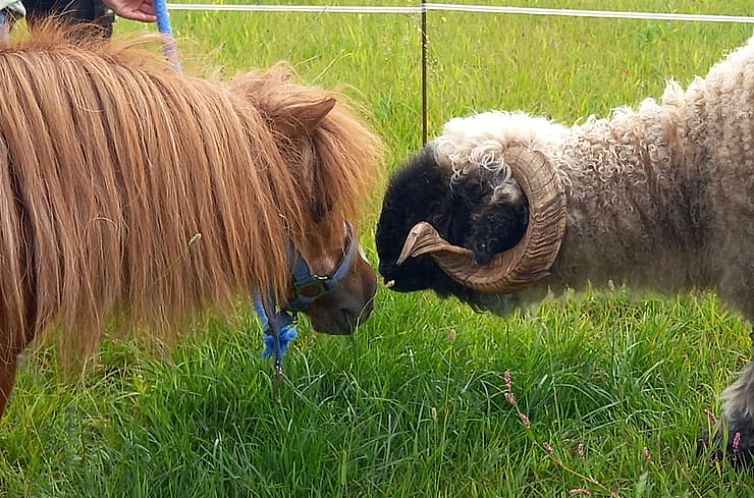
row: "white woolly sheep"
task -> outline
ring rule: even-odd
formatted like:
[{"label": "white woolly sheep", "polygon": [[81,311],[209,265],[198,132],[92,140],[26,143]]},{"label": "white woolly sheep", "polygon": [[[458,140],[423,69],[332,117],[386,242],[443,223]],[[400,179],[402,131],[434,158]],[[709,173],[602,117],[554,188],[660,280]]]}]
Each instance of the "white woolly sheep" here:
[{"label": "white woolly sheep", "polygon": [[[669,83],[660,102],[645,99],[636,110],[620,107],[607,119],[590,118],[573,128],[521,113],[489,112],[447,122],[442,134],[395,174],[386,193],[376,236],[381,272],[397,291],[432,289],[442,295],[454,295],[475,306],[503,313],[522,304],[538,301],[547,293],[615,283],[635,288],[672,293],[692,289],[715,290],[726,303],[754,322],[754,39],[711,68],[706,78],[696,78],[685,91],[675,82]],[[740,433],[736,461],[750,463],[754,454],[754,361],[724,394],[723,420],[729,434]],[[502,252],[493,257],[485,252]]]}]

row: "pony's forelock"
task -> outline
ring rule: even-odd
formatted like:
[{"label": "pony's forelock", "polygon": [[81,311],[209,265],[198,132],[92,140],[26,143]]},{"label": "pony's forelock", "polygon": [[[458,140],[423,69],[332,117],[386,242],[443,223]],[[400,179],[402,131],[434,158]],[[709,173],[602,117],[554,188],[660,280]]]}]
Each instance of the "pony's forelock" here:
[{"label": "pony's forelock", "polygon": [[297,84],[292,80],[295,72],[291,66],[285,63],[279,63],[265,71],[255,71],[243,74],[235,79],[233,87],[248,98],[275,127],[273,121],[291,119],[286,113],[294,112],[298,108],[333,97],[337,103],[332,110],[326,114],[316,127],[299,137],[284,138],[294,155],[302,140],[310,140],[313,157],[308,166],[298,177],[299,183],[296,188],[300,196],[315,204],[307,207],[322,215],[317,226],[300,225],[294,220],[289,227],[299,246],[326,244],[330,238],[329,227],[342,227],[345,221],[361,219],[369,206],[366,201],[379,179],[379,168],[368,167],[382,162],[383,152],[379,138],[369,130],[363,119],[357,114],[364,109],[357,109],[353,102],[343,93]]}]

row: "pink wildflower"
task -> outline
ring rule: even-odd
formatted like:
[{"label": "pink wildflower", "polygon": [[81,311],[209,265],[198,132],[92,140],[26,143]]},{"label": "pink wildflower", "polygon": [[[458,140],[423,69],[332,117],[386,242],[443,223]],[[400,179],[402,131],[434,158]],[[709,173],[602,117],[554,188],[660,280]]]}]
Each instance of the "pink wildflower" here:
[{"label": "pink wildflower", "polygon": [[519,413],[519,417],[523,424],[526,428],[530,428],[531,427],[531,423],[527,415],[523,413]]},{"label": "pink wildflower", "polygon": [[588,489],[584,488],[576,488],[569,490],[570,495],[589,496],[591,495],[591,493]]},{"label": "pink wildflower", "polygon": [[450,343],[455,342],[457,335],[456,330],[453,328],[451,328],[448,332],[447,339]]},{"label": "pink wildflower", "polygon": [[512,390],[512,380],[511,376],[510,371],[506,370],[504,373],[505,391],[505,398],[508,403],[513,406],[517,406],[517,402]]},{"label": "pink wildflower", "polygon": [[732,444],[732,446],[734,453],[738,453],[741,439],[741,434],[740,432],[736,432],[733,439]]}]

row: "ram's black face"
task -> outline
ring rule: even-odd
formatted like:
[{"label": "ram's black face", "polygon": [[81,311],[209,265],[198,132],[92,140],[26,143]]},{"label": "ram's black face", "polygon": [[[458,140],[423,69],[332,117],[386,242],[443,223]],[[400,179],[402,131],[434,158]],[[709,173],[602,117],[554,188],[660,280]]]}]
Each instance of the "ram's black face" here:
[{"label": "ram's black face", "polygon": [[432,289],[442,296],[466,294],[467,290],[444,273],[429,255],[409,259],[400,265],[396,263],[407,235],[413,226],[420,221],[429,221],[450,243],[461,243],[468,229],[469,213],[467,208],[450,194],[448,174],[435,162],[431,149],[427,148],[393,174],[385,196],[376,234],[376,244],[380,261],[379,270],[386,282],[392,282],[392,290],[404,292]]},{"label": "ram's black face", "polygon": [[477,263],[481,265],[488,264],[496,254],[506,251],[514,247],[523,237],[528,225],[528,206],[524,195],[523,201],[515,204],[505,203],[494,203],[483,206],[471,215],[470,230],[465,240],[465,246],[474,252]]},{"label": "ram's black face", "polygon": [[481,208],[478,204],[491,195],[475,182],[456,184],[451,193],[449,171],[436,163],[432,149],[428,147],[396,172],[391,179],[385,196],[376,234],[376,245],[380,261],[379,270],[386,283],[391,281],[393,291],[410,292],[431,289],[442,297],[454,296],[478,310],[486,310],[501,314],[507,313],[517,305],[513,296],[484,294],[462,286],[443,272],[430,255],[410,258],[399,266],[397,261],[408,233],[417,222],[428,221],[450,244],[466,246],[474,250],[478,259],[492,253],[512,247],[521,238],[526,227],[526,205],[512,207],[499,205]]}]

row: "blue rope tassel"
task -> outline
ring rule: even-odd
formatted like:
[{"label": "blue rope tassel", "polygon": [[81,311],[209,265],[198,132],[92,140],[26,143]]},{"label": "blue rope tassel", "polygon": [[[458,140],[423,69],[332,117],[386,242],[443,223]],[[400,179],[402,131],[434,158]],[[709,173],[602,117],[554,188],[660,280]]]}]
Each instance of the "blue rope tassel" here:
[{"label": "blue rope tassel", "polygon": [[[261,300],[258,295],[254,295],[254,305],[258,315],[262,321],[262,326],[266,333],[264,339],[265,348],[261,355],[265,358],[269,358],[275,354],[275,337],[271,334],[267,333],[269,329],[269,318],[266,313],[262,304]],[[279,339],[279,350],[280,360],[286,354],[289,344],[297,337],[297,333],[295,323],[290,323],[282,326],[280,330]]]},{"label": "blue rope tassel", "polygon": [[161,34],[165,35],[166,38],[164,46],[164,52],[166,57],[171,63],[177,72],[181,72],[181,65],[178,57],[174,40],[172,34],[172,30],[169,17],[166,0],[153,0],[153,4],[157,20],[158,29]]},{"label": "blue rope tassel", "polygon": [[[295,326],[287,326],[281,329],[280,338],[280,354],[282,358],[287,352],[288,346],[297,336],[297,332]],[[274,353],[274,337],[271,335],[265,335],[264,340],[265,348],[262,353],[263,358],[270,358]]]}]

